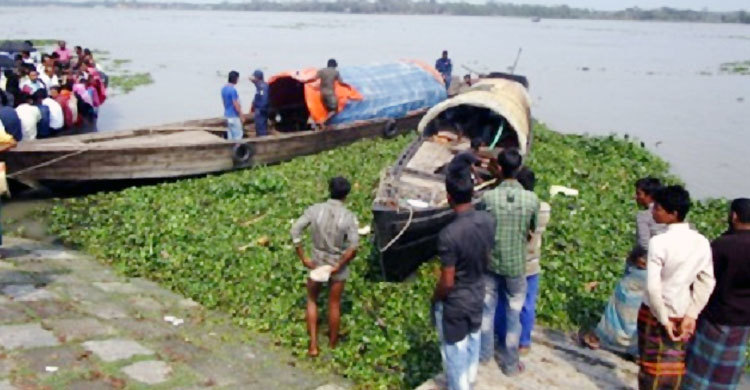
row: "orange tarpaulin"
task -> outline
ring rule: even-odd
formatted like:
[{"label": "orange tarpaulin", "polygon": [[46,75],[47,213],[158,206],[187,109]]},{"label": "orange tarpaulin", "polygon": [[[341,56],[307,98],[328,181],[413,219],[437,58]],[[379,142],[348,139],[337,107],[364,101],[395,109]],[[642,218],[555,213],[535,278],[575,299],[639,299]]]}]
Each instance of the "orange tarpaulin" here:
[{"label": "orange tarpaulin", "polygon": [[[311,117],[316,123],[322,123],[327,117],[328,112],[323,103],[320,88],[320,79],[309,82],[308,81],[317,78],[318,68],[307,68],[299,71],[289,72],[282,72],[273,76],[269,80],[269,84],[273,84],[276,81],[283,78],[292,78],[304,84],[305,102]],[[336,81],[335,86],[335,93],[338,99],[338,111],[342,110],[350,100],[362,100],[363,96],[353,86]]]}]

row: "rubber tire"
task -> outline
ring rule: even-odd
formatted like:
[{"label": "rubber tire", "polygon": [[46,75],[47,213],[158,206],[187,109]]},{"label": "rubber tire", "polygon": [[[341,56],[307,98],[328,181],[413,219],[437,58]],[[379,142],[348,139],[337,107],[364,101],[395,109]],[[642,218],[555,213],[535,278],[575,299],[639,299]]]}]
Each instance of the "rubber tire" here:
[{"label": "rubber tire", "polygon": [[387,139],[395,138],[398,134],[398,129],[397,125],[396,120],[395,120],[391,118],[386,121],[383,128],[383,137]]},{"label": "rubber tire", "polygon": [[233,160],[236,165],[247,164],[252,158],[255,152],[253,146],[253,145],[245,143],[238,143],[233,146],[232,152],[232,156]]}]

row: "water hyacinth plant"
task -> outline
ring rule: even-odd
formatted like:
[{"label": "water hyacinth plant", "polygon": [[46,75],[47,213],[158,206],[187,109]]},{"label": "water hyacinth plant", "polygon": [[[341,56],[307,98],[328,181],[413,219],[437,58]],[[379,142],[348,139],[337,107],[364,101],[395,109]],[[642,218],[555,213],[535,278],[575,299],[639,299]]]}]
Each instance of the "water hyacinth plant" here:
[{"label": "water hyacinth plant", "polygon": [[[289,232],[291,223],[309,205],[326,199],[328,178],[343,174],[354,184],[347,206],[356,213],[362,226],[372,222],[370,208],[381,170],[389,166],[414,136],[410,135],[391,140],[365,140],[342,148],[272,166],[61,201],[51,213],[53,229],[62,239],[108,262],[127,275],[151,278],[210,307],[228,312],[250,330],[265,332],[302,357],[306,351],[307,338],[304,320],[306,271],[294,255]],[[675,183],[666,163],[636,143],[620,137],[593,137],[558,134],[536,123],[534,144],[528,164],[537,172],[539,197],[552,203],[552,218],[544,240],[538,316],[539,322],[562,330],[594,325],[623,269],[624,259],[634,240],[634,181],[650,174]],[[412,388],[441,370],[437,338],[429,319],[429,302],[438,267],[436,260],[423,265],[412,279],[403,283],[381,282],[379,265],[372,255],[372,241],[364,238],[358,254],[352,263],[352,276],[347,284],[342,304],[342,339],[338,348],[316,363],[346,376],[363,389]],[[713,200],[696,203],[690,219],[695,226],[712,239],[726,227],[726,201]],[[580,190],[579,197],[549,196],[550,185],[562,185]]]}]

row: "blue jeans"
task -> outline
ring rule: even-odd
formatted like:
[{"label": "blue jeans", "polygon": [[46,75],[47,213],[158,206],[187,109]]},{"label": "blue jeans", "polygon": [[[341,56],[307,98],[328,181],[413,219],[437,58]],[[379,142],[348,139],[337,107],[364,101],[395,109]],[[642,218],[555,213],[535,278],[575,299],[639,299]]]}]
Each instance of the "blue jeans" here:
[{"label": "blue jeans", "polygon": [[227,140],[239,140],[243,138],[244,134],[243,126],[239,117],[234,117],[230,118],[226,118],[227,124]]},{"label": "blue jeans", "polygon": [[519,374],[519,345],[521,330],[520,315],[524,302],[527,288],[525,276],[515,277],[506,277],[488,272],[485,276],[485,294],[481,332],[481,338],[480,361],[487,362],[492,358],[495,347],[493,327],[498,295],[503,295],[506,299],[505,309],[506,315],[506,335],[504,344],[499,347],[499,365],[505,375],[510,376]]},{"label": "blue jeans", "polygon": [[[536,302],[538,294],[539,278],[539,274],[526,276],[527,284],[527,291],[524,304],[520,314],[520,320],[522,328],[520,339],[519,346],[527,348],[531,346],[531,334],[533,330],[535,322],[535,318]],[[499,340],[504,340],[506,335],[505,304],[506,300],[504,296],[499,296],[496,311],[494,324],[495,328],[495,335]]]},{"label": "blue jeans", "polygon": [[443,306],[441,302],[435,303],[435,320],[439,338],[441,343],[440,348],[444,371],[446,375],[448,390],[470,390],[476,381],[479,359],[480,337],[480,331],[469,334],[463,339],[453,344],[448,344],[444,341],[443,324]]},{"label": "blue jeans", "polygon": [[254,121],[256,132],[256,136],[264,136],[268,135],[267,131],[268,113],[264,112],[255,111],[254,116]]}]

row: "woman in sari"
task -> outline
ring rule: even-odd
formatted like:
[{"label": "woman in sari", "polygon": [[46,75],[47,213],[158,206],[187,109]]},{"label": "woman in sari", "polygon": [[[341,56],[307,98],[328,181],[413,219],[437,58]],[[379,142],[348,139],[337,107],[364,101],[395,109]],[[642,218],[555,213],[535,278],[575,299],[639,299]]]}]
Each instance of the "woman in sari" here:
[{"label": "woman in sari", "polygon": [[646,285],[646,258],[649,239],[665,230],[665,226],[655,222],[652,215],[653,201],[653,196],[661,187],[660,180],[653,178],[644,178],[637,181],[635,185],[636,192],[635,197],[636,202],[642,209],[636,215],[636,242],[627,259],[623,276],[616,286],[612,295],[596,328],[581,337],[582,343],[592,349],[604,348],[622,354],[634,357],[638,356],[637,328],[638,313],[641,306]]}]

